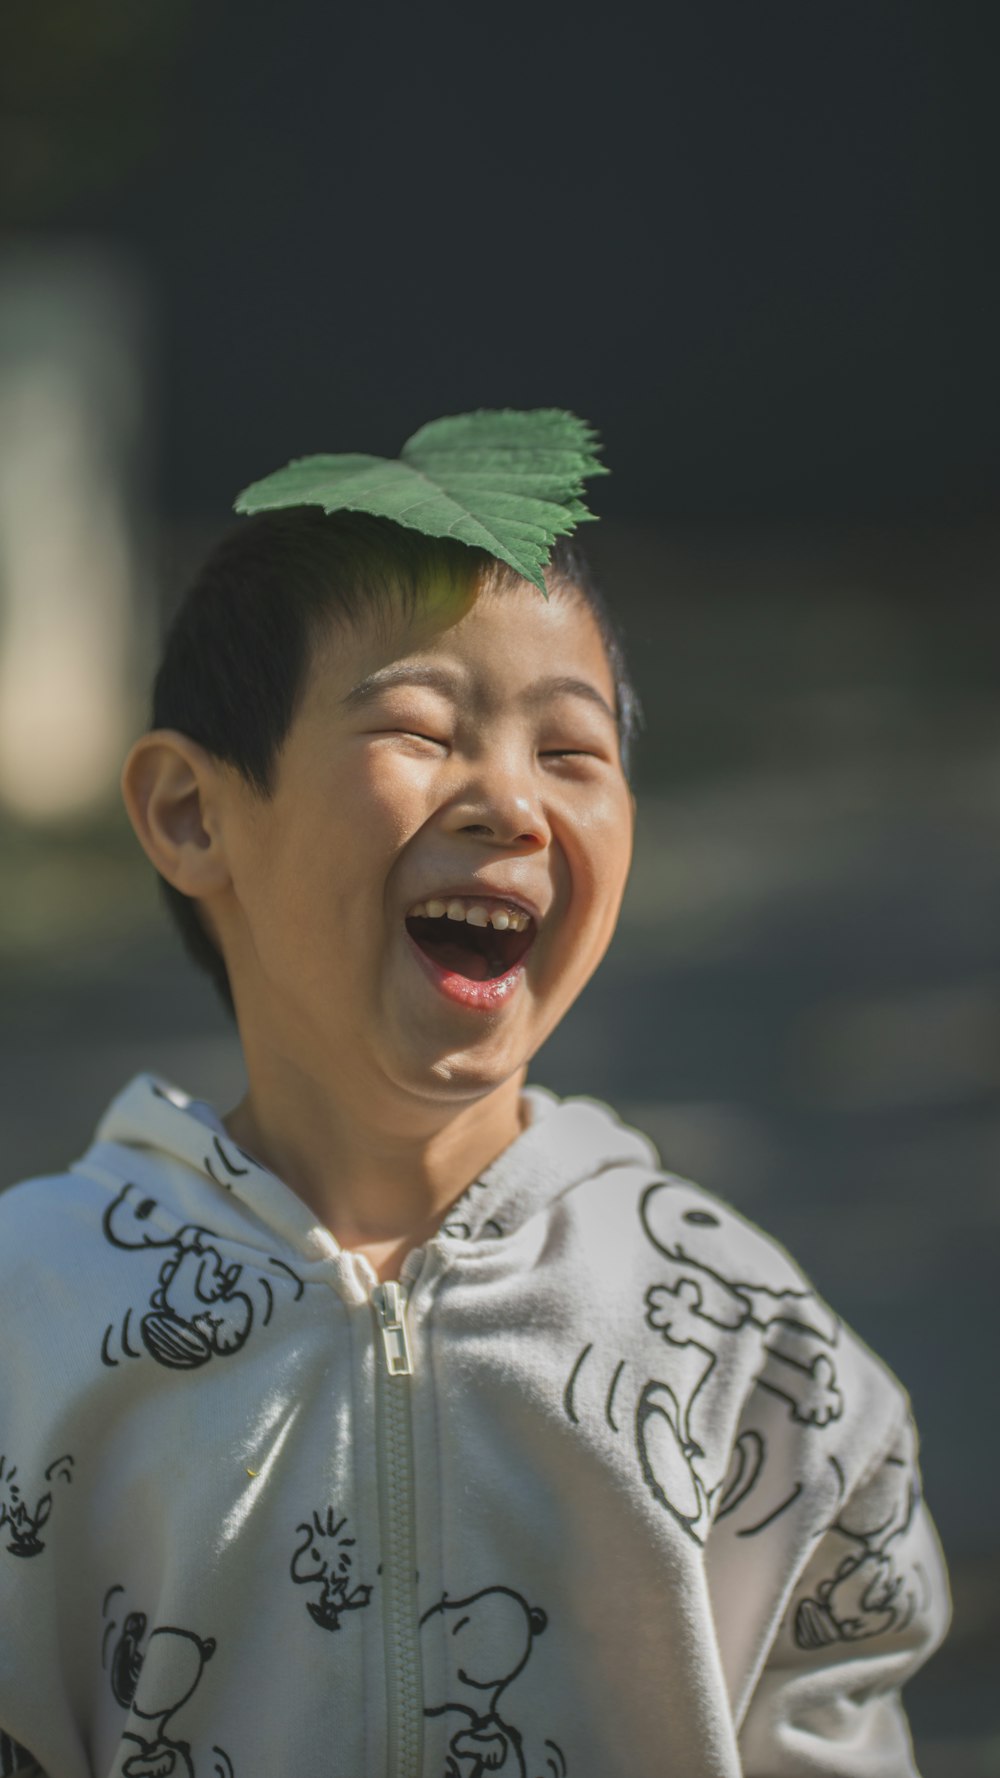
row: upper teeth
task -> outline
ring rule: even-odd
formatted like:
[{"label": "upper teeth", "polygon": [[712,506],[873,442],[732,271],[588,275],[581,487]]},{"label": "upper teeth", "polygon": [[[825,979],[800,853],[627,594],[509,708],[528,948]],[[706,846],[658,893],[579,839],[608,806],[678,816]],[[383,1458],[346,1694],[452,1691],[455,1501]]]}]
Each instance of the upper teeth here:
[{"label": "upper teeth", "polygon": [[511,929],[519,932],[525,930],[530,923],[530,915],[510,905],[489,908],[472,900],[451,899],[447,901],[432,898],[416,904],[409,911],[408,917],[446,918],[480,927],[490,925],[499,930]]}]

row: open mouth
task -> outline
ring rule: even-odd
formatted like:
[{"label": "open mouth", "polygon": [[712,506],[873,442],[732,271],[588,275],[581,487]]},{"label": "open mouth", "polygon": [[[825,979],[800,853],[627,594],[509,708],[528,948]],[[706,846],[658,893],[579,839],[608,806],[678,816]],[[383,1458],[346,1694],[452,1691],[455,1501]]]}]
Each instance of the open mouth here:
[{"label": "open mouth", "polygon": [[506,975],[522,961],[535,937],[535,923],[531,919],[524,931],[500,930],[491,925],[479,926],[442,917],[411,915],[405,920],[407,931],[424,954],[442,969],[476,982],[495,980]]}]

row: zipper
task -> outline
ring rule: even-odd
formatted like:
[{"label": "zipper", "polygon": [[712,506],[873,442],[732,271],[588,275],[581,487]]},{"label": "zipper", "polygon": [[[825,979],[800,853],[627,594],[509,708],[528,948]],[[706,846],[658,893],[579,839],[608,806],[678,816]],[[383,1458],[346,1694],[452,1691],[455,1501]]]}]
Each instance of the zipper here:
[{"label": "zipper", "polygon": [[410,1382],[414,1369],[406,1317],[407,1294],[395,1281],[375,1285],[370,1297],[381,1336],[376,1373],[376,1439],[382,1559],[382,1585],[388,1727],[388,1771],[396,1778],[420,1778],[422,1763],[423,1699],[416,1586],[416,1551]]}]

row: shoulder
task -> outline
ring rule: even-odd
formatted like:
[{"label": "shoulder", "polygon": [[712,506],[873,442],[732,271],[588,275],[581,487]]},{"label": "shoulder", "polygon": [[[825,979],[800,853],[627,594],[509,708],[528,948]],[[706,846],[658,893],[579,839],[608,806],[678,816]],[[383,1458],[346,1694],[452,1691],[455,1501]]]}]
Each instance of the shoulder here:
[{"label": "shoulder", "polygon": [[112,1267],[113,1252],[105,1234],[104,1219],[111,1194],[97,1181],[70,1170],[21,1180],[0,1192],[0,1348],[17,1363],[41,1365],[55,1359],[64,1369],[77,1340],[103,1312],[116,1291]]},{"label": "shoulder", "polygon": [[0,1192],[0,1457],[0,1520],[17,1512],[17,1487],[35,1487],[38,1475],[50,1480],[49,1468],[64,1449],[77,1450],[75,1437],[67,1437],[67,1420],[101,1371],[101,1339],[112,1296],[101,1228],[101,1213],[106,1196],[97,1184],[67,1172],[24,1179]]},{"label": "shoulder", "polygon": [[[704,1318],[729,1328],[758,1325],[762,1330],[777,1321],[808,1321],[829,1337],[834,1317],[819,1299],[806,1273],[779,1241],[721,1197],[686,1176],[651,1164],[628,1163],[597,1172],[566,1197],[565,1210],[593,1246],[611,1259],[624,1259],[629,1277],[648,1274]],[[611,1288],[624,1283],[625,1271],[612,1263],[605,1271]]]},{"label": "shoulder", "polygon": [[905,1427],[909,1401],[892,1373],[848,1328],[781,1243],[719,1197],[685,1176],[639,1164],[594,1172],[560,1213],[567,1218],[553,1247],[565,1267],[562,1298],[574,1351],[562,1398],[569,1419],[612,1441],[630,1465],[634,1457],[651,1500],[743,1588],[761,1588],[761,1563],[778,1592],[841,1503],[884,1461]]},{"label": "shoulder", "polygon": [[99,1233],[107,1195],[97,1182],[72,1170],[36,1176],[12,1184],[0,1191],[0,1273],[10,1275],[26,1262],[43,1265],[63,1257],[70,1261],[80,1236],[84,1232]]},{"label": "shoulder", "polygon": [[[915,1438],[908,1395],[897,1377],[824,1298],[804,1270],[779,1241],[711,1193],[677,1176],[662,1176],[645,1186],[637,1212],[660,1269],[644,1296],[646,1321],[665,1343],[661,1358],[691,1393],[689,1435],[706,1453],[716,1452],[715,1467],[705,1466],[704,1512],[715,1528],[713,1562],[731,1578],[764,1561],[776,1585],[860,1489],[883,1495],[897,1483],[905,1506],[914,1498]],[[685,1351],[698,1361],[686,1371],[678,1363]]]},{"label": "shoulder", "polygon": [[777,1346],[796,1336],[831,1349],[847,1339],[890,1375],[844,1324],[796,1259],[777,1238],[724,1199],[688,1177],[666,1169],[632,1164],[597,1174],[573,1194],[572,1212],[594,1248],[606,1257],[605,1274],[610,1290],[627,1289],[646,1279],[646,1321],[663,1334],[694,1335],[715,1326],[721,1334],[742,1332]]},{"label": "shoulder", "polygon": [[877,1402],[896,1419],[909,1410],[905,1392],[890,1370],[843,1320],[796,1259],[777,1238],[715,1194],[681,1175],[662,1173],[644,1185],[636,1209],[645,1239],[661,1268],[660,1281],[647,1300],[652,1323],[667,1331],[674,1306],[703,1327],[740,1335],[759,1350],[761,1365],[754,1384],[783,1398],[788,1412],[803,1426],[824,1425],[841,1418],[847,1406],[843,1393],[849,1379],[853,1398],[867,1413]]},{"label": "shoulder", "polygon": [[[578,1208],[581,1224],[590,1226],[578,1249],[592,1257],[590,1285],[603,1301],[607,1321],[632,1326],[628,1355],[648,1379],[647,1400],[682,1422],[681,1443],[702,1448],[706,1473],[711,1449],[716,1465],[724,1463],[741,1437],[743,1462],[767,1446],[783,1455],[770,1466],[795,1475],[789,1489],[822,1473],[824,1492],[852,1486],[909,1415],[909,1400],[899,1380],[829,1304],[794,1257],[775,1238],[715,1194],[681,1174],[641,1168],[593,1178]],[[727,1485],[717,1488],[716,1510],[727,1495]],[[739,1466],[739,1451],[732,1458],[731,1482]]]},{"label": "shoulder", "polygon": [[74,1371],[80,1342],[87,1344],[91,1321],[102,1312],[109,1282],[100,1220],[107,1196],[96,1183],[67,1172],[24,1179],[0,1192],[0,1347],[7,1359],[0,1377],[0,1398],[10,1386],[18,1387],[14,1374],[55,1377]]}]

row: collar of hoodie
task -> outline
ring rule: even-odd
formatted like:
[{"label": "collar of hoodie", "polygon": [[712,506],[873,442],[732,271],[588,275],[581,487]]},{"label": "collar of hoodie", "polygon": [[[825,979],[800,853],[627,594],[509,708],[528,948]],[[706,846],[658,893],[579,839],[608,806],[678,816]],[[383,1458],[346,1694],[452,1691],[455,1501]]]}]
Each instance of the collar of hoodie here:
[{"label": "collar of hoodie", "polygon": [[[156,1203],[149,1213],[155,1222],[166,1177],[171,1184],[168,1218],[212,1222],[213,1234],[258,1249],[273,1246],[276,1235],[302,1259],[317,1262],[342,1261],[343,1249],[300,1197],[282,1180],[232,1140],[215,1108],[156,1074],[137,1074],[114,1098],[97,1125],[92,1146],[73,1168],[113,1184],[131,1179]],[[417,1254],[434,1247],[445,1264],[460,1254],[478,1252],[515,1233],[528,1218],[583,1181],[618,1165],[660,1170],[659,1157],[648,1137],[622,1123],[608,1106],[591,1097],[560,1098],[546,1087],[526,1086],[521,1094],[528,1110],[528,1125],[458,1197],[437,1231]],[[206,1187],[216,1202],[211,1211],[206,1203]]]}]

